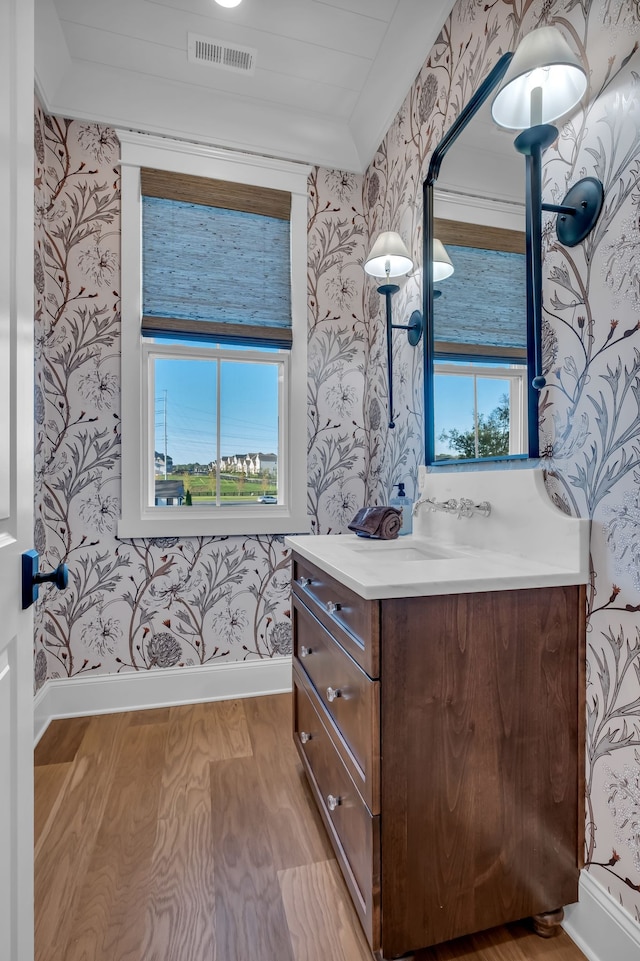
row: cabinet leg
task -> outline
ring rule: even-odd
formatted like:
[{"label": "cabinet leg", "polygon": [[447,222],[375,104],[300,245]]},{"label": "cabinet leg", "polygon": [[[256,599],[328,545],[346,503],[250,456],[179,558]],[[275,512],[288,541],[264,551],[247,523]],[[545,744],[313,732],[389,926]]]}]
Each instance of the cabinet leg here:
[{"label": "cabinet leg", "polygon": [[415,961],[416,955],[412,953],[399,956],[395,959],[385,959],[380,949],[372,953],[375,961]]},{"label": "cabinet leg", "polygon": [[541,913],[532,917],[533,927],[535,933],[539,936],[545,938],[550,938],[558,936],[561,931],[561,923],[564,917],[564,912],[563,907],[553,911]]}]

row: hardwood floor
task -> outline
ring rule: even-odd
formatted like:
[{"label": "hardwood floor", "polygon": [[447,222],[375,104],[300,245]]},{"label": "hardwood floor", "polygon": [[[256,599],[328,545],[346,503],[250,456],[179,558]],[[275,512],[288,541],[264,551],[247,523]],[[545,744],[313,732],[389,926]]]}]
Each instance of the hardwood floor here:
[{"label": "hardwood floor", "polygon": [[[35,751],[36,961],[372,961],[297,758],[290,734],[290,695],[267,697],[52,722]],[[584,956],[566,936],[543,941],[519,923],[426,950],[415,956],[417,961],[584,961]]]}]

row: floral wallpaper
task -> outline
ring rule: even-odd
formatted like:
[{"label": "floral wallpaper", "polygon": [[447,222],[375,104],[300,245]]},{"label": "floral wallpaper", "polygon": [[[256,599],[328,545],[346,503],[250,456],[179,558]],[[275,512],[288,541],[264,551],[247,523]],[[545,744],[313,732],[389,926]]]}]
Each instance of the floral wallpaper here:
[{"label": "floral wallpaper", "polygon": [[[597,176],[605,185],[605,207],[596,228],[583,244],[570,250],[560,247],[551,218],[544,220],[544,362],[548,385],[539,398],[542,462],[551,496],[561,510],[592,519],[591,554],[592,575],[588,591],[587,789],[586,866],[638,922],[640,918],[640,273],[637,254],[640,240],[640,10],[635,0],[547,0],[543,3],[515,0],[486,5],[482,0],[459,0],[365,175],[361,194],[367,247],[382,229],[399,230],[419,267],[396,296],[394,310],[399,323],[421,302],[422,184],[434,146],[503,52],[515,49],[520,37],[539,25],[557,25],[586,63],[591,84],[583,107],[561,128],[559,139],[544,155],[544,199],[560,204],[569,186],[583,176]],[[317,335],[310,371],[310,417],[314,419],[314,390],[325,375],[335,373],[330,360],[340,355],[353,374],[337,378],[345,390],[325,393],[328,404],[340,398],[346,415],[339,430],[328,414],[316,414],[311,450],[310,497],[312,504],[314,467],[323,486],[332,479],[331,466],[342,460],[325,500],[327,508],[344,506],[364,488],[365,501],[388,498],[392,484],[403,479],[414,492],[416,468],[423,458],[420,355],[398,334],[394,340],[395,431],[387,430],[387,402],[380,298],[372,284],[365,283],[359,313],[352,297],[353,253],[349,243],[360,230],[358,204],[337,203],[335,211],[317,183],[311,197],[310,272],[329,276],[323,287],[330,301],[323,311],[311,296],[311,324]],[[338,337],[329,324],[341,297],[351,322]],[[319,171],[318,178],[335,186],[348,184],[350,176]],[[356,400],[348,387],[357,387],[356,370],[363,390]],[[336,276],[334,258],[341,260]]]},{"label": "floral wallpaper", "polygon": [[545,193],[550,202],[559,203],[570,185],[585,174],[598,177],[605,186],[605,206],[596,227],[585,242],[569,250],[561,247],[549,222],[543,237],[546,318],[545,361],[548,386],[540,397],[541,447],[550,490],[560,509],[591,519],[591,579],[588,591],[586,862],[589,869],[640,922],[640,502],[640,278],[637,255],[640,238],[638,217],[640,157],[639,10],[635,2],[612,0],[597,4],[570,4],[548,11],[546,21],[568,26],[573,44],[590,68],[590,99],[565,127],[545,157]]},{"label": "floral wallpaper", "polygon": [[[543,190],[546,201],[560,203],[570,185],[585,175],[603,180],[606,204],[596,227],[584,243],[568,250],[559,245],[551,217],[544,221],[544,363],[547,382],[539,403],[542,462],[551,496],[561,510],[591,519],[591,578],[588,590],[587,630],[586,867],[640,923],[640,269],[637,256],[640,240],[640,9],[636,0],[543,0],[503,0],[499,3],[459,0],[364,178],[369,230],[398,229],[421,262],[421,187],[434,146],[503,52],[515,49],[520,37],[539,25],[557,25],[586,64],[590,83],[583,105],[561,128],[559,138],[544,155]],[[397,363],[406,382],[402,422],[410,446],[418,428],[420,371],[412,366],[410,348],[404,347]],[[403,294],[411,301],[420,273],[408,282]],[[405,462],[410,473],[419,447],[415,443]],[[385,465],[393,456],[387,447]]]},{"label": "floral wallpaper", "polygon": [[[384,303],[374,283],[366,283],[362,265],[374,236],[383,228],[376,220],[384,216],[384,196],[398,188],[398,182],[385,184],[376,172],[366,179],[346,172],[316,169],[309,179],[309,230],[308,277],[309,329],[308,414],[309,418],[308,481],[308,508],[312,530],[317,533],[341,533],[361,506],[388,502],[398,481],[406,481],[410,494],[415,488],[423,448],[418,369],[421,351],[413,349],[408,360],[399,355],[399,338],[394,341],[394,403],[395,429],[389,430]],[[419,289],[413,294],[419,307]]]},{"label": "floral wallpaper", "polygon": [[66,592],[45,589],[36,608],[35,683],[39,688],[48,677],[71,677],[90,672],[110,673],[204,664],[220,659],[269,658],[291,654],[289,559],[281,537],[212,537],[119,541],[115,534],[120,508],[120,421],[119,204],[118,141],[113,129],[49,117],[36,105],[35,128],[35,176],[36,210],[35,247],[36,328],[35,389],[36,473],[35,542],[45,569],[68,563],[70,584]]},{"label": "floral wallpaper", "polygon": [[[422,183],[433,147],[503,52],[514,49],[520,37],[540,24],[556,24],[588,66],[589,93],[544,157],[544,198],[560,203],[569,185],[584,175],[598,176],[605,184],[605,206],[596,228],[583,244],[567,250],[558,243],[551,220],[544,220],[544,365],[548,383],[539,399],[542,460],[551,496],[561,510],[592,519],[587,625],[586,863],[589,870],[640,923],[640,270],[637,253],[640,236],[640,11],[637,0],[459,0],[364,176],[316,168],[309,179],[308,299],[309,308],[308,501],[312,531],[341,533],[359,506],[387,500],[401,479],[412,496],[423,455],[421,351],[411,348],[402,334],[394,336],[394,430],[389,430],[381,297],[361,269],[365,254],[380,230],[399,230],[418,265],[394,299],[395,317],[402,324],[421,300]],[[48,117],[36,107],[36,544],[49,567],[64,559],[70,566],[70,589],[63,595],[46,590],[37,609],[34,680],[85,673],[160,669],[187,664],[279,656],[290,652],[288,558],[280,537],[176,539],[119,542],[114,534],[119,508],[119,275],[117,138],[109,128]]]}]

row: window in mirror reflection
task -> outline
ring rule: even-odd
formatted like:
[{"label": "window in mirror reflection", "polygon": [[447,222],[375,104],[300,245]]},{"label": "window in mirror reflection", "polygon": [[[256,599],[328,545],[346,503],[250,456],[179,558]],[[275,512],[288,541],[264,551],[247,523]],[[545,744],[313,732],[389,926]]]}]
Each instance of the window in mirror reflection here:
[{"label": "window in mirror reflection", "polygon": [[436,460],[467,460],[488,457],[500,457],[522,452],[526,431],[526,366],[522,364],[505,365],[500,363],[466,361],[450,362],[436,360],[434,370]]},{"label": "window in mirror reflection", "polygon": [[455,266],[455,273],[438,287],[441,295],[434,304],[434,334],[437,352],[457,350],[467,353],[471,350],[495,356],[504,356],[510,353],[520,358],[526,355],[526,310],[525,257],[523,253],[450,244],[447,249]]},{"label": "window in mirror reflection", "polygon": [[[495,230],[447,221],[440,221],[448,240],[447,248],[456,267],[455,273],[444,283],[438,285],[439,293],[434,302],[434,430],[436,462],[523,455],[527,444],[526,361],[526,306],[524,240],[521,234],[511,231]],[[504,244],[512,249],[497,249]]]}]

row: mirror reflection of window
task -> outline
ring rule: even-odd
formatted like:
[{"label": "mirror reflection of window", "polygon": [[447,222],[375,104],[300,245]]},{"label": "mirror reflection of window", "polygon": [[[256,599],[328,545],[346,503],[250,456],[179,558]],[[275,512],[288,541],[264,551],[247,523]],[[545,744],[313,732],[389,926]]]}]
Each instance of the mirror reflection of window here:
[{"label": "mirror reflection of window", "polygon": [[449,460],[464,460],[491,457],[502,457],[521,452],[526,434],[526,405],[524,400],[526,368],[521,365],[508,365],[457,362],[452,364],[436,360],[434,374],[436,461]]},{"label": "mirror reflection of window", "polygon": [[524,237],[521,232],[437,219],[434,232],[447,238],[445,244],[455,266],[455,273],[438,287],[440,295],[434,302],[434,416],[436,461],[502,457],[525,453],[527,439],[526,370],[526,307]]}]

